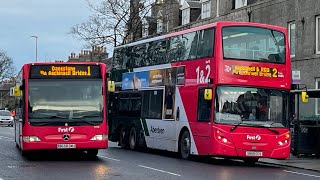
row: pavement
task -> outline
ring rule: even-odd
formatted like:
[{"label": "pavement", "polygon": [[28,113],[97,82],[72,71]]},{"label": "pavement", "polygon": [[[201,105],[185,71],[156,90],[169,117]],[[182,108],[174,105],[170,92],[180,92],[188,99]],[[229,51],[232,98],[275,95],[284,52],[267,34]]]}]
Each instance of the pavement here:
[{"label": "pavement", "polygon": [[266,159],[260,159],[259,162],[268,164],[272,164],[289,167],[298,168],[302,169],[315,171],[320,172],[320,158],[312,157],[299,157],[291,156],[289,159],[285,160]]},{"label": "pavement", "polygon": [[109,149],[100,150],[97,159],[87,159],[85,153],[66,152],[66,153],[56,152],[40,153],[34,154],[34,158],[25,158],[20,155],[19,150],[15,147],[14,136],[14,129],[11,127],[0,127],[0,180],[47,179],[45,180],[74,179],[126,179],[130,180],[135,179],[169,180],[167,179],[200,180],[205,179],[216,180],[246,180],[250,179],[255,180],[257,179],[262,180],[279,179],[284,180],[305,180],[320,179],[320,172],[313,171],[286,166],[281,166],[260,162],[253,166],[246,166],[242,161],[226,160],[212,158],[204,160],[184,160],[177,158],[177,154],[160,151],[149,150],[145,152],[127,150],[119,148],[116,143],[109,142]]}]

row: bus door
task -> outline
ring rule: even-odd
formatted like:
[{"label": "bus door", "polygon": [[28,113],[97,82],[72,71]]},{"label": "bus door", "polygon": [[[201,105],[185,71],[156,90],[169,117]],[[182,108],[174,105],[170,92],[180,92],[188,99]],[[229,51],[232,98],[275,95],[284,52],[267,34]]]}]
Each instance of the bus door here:
[{"label": "bus door", "polygon": [[210,137],[212,128],[211,118],[212,114],[212,97],[211,100],[207,100],[204,98],[205,90],[209,88],[203,88],[203,87],[198,89],[198,94],[197,115],[197,121],[192,123],[194,124],[193,129],[194,140],[198,143],[197,144],[198,149],[201,149],[201,154],[205,153],[206,154],[209,152],[208,143],[210,141]]},{"label": "bus door", "polygon": [[17,99],[16,110],[16,112],[14,118],[15,137],[15,141],[20,147],[21,145],[21,140],[22,132],[24,117],[24,104],[23,97]]}]

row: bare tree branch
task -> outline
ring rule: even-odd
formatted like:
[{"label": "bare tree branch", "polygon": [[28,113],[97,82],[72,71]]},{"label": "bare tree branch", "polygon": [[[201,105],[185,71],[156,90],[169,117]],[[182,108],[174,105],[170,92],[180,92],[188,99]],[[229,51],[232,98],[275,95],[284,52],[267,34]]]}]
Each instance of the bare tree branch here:
[{"label": "bare tree branch", "polygon": [[154,5],[153,0],[149,0],[150,2],[135,0],[103,0],[99,5],[95,5],[88,0],[87,1],[89,10],[93,13],[87,21],[80,24],[74,25],[71,29],[70,34],[74,35],[77,39],[86,41],[89,46],[96,45],[118,45],[122,43],[124,39],[128,38],[129,35],[133,35],[133,40],[140,38],[139,34],[141,34],[142,19],[150,14],[151,10]]},{"label": "bare tree branch", "polygon": [[7,55],[4,51],[0,50],[0,81],[4,81],[2,80],[13,77],[15,74],[15,67],[14,67],[12,58],[11,58],[8,56]]}]

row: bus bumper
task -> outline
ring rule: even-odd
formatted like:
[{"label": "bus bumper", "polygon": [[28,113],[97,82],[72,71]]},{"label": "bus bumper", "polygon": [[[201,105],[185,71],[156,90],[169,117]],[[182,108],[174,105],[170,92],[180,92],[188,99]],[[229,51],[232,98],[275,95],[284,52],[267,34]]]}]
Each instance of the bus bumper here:
[{"label": "bus bumper", "polygon": [[78,150],[97,149],[106,149],[108,146],[108,141],[106,140],[102,141],[96,141],[76,142],[31,142],[22,142],[22,149],[25,150],[70,150]]},{"label": "bus bumper", "polygon": [[237,149],[237,155],[238,157],[255,158],[263,158],[280,159],[288,159],[290,154],[290,148],[278,148],[280,149],[269,150],[271,151],[265,150],[261,151],[257,150],[253,150]]},{"label": "bus bumper", "polygon": [[211,154],[214,156],[226,156],[230,157],[247,158],[263,158],[282,159],[288,159],[290,155],[290,146],[271,150],[261,150],[245,149],[241,149],[230,146],[226,146],[220,145],[213,150],[215,151]]}]

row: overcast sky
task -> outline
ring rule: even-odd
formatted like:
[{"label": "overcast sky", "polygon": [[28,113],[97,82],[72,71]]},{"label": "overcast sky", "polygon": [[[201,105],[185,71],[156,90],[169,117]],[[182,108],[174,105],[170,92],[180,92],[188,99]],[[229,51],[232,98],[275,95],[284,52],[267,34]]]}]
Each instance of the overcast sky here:
[{"label": "overcast sky", "polygon": [[88,18],[91,12],[88,10],[86,0],[1,0],[0,11],[0,17],[1,21],[0,28],[0,49],[6,51],[9,56],[13,58],[16,67],[19,71],[22,65],[22,64],[35,61],[35,39],[29,36],[35,35],[38,36],[38,61],[61,60],[66,60],[71,52],[79,53],[85,42],[80,42],[67,33],[73,25],[83,22]]}]

